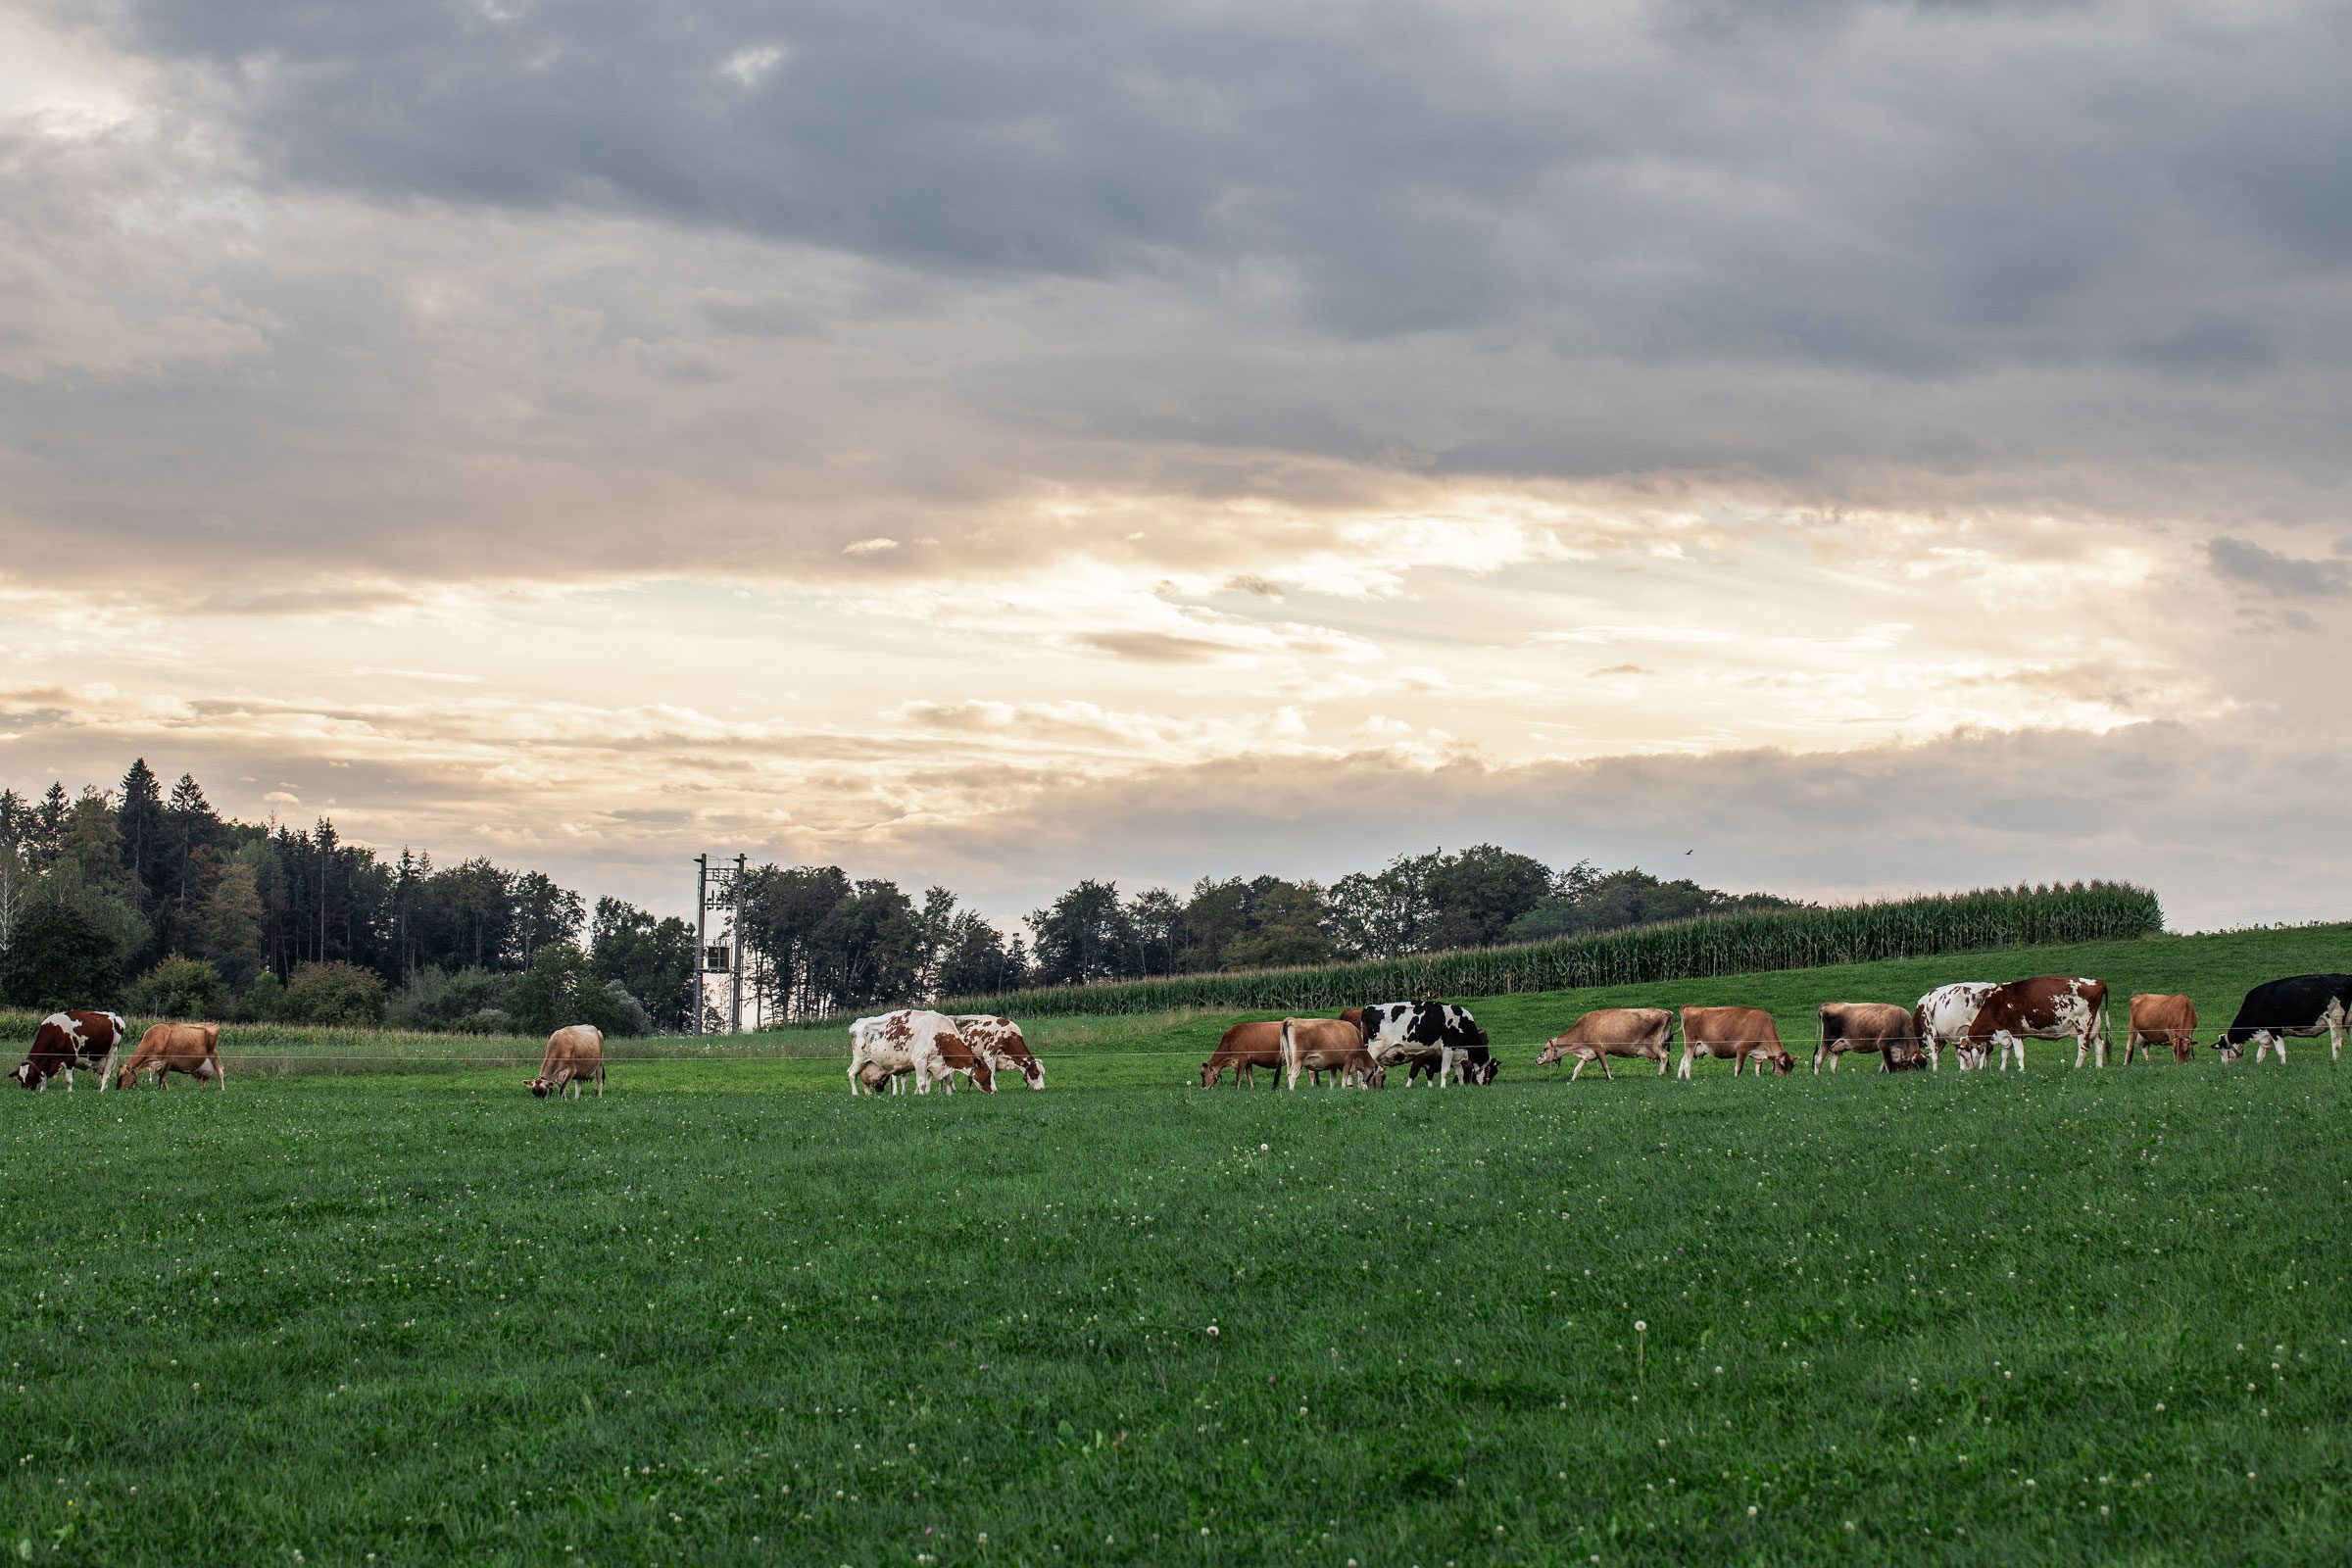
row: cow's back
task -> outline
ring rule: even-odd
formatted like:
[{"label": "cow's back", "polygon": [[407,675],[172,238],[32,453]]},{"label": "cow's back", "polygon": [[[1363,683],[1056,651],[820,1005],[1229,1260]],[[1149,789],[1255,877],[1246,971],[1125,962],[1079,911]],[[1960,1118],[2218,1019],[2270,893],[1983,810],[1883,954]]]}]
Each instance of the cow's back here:
[{"label": "cow's back", "polygon": [[1662,1037],[1672,1031],[1674,1015],[1662,1007],[1601,1008],[1590,1010],[1571,1025],[1564,1038],[1569,1045],[1618,1046],[1643,1043],[1653,1036]]},{"label": "cow's back", "polygon": [[1233,1025],[1224,1032],[1218,1047],[1218,1054],[1270,1063],[1279,1059],[1282,1023],[1278,1020],[1259,1020]]}]

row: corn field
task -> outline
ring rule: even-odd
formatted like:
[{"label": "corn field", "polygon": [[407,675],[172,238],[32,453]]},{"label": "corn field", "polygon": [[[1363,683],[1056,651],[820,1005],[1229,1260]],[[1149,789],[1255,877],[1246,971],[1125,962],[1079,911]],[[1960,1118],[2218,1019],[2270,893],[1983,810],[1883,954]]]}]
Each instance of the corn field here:
[{"label": "corn field", "polygon": [[2075,885],[1986,890],[1862,905],[1757,911],[1525,944],[1312,966],[1041,989],[940,1001],[935,1006],[945,1012],[996,1012],[1024,1017],[1152,1012],[1186,1007],[1315,1011],[1419,997],[1476,997],[1666,981],[2006,948],[2136,938],[2162,931],[2162,907],[2154,892],[2129,883],[2095,882]]}]

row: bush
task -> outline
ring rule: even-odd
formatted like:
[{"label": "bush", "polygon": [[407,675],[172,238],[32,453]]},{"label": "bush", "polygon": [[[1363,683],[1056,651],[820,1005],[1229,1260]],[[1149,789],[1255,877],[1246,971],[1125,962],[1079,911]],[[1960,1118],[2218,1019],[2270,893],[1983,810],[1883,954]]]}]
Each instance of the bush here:
[{"label": "bush", "polygon": [[453,971],[429,967],[416,971],[389,1000],[388,1018],[399,1027],[417,1031],[484,1033],[469,1020],[488,1012],[504,1013],[506,1000],[514,984],[514,978],[474,966]]},{"label": "bush", "polygon": [[0,1002],[36,1010],[107,1006],[118,999],[124,947],[118,935],[80,906],[62,901],[40,900],[22,911],[14,923],[9,947],[0,954]]},{"label": "bush", "polygon": [[141,978],[133,992],[132,1004],[137,1012],[172,1019],[207,1019],[222,1017],[225,989],[220,975],[210,963],[173,954],[159,962]]},{"label": "bush", "polygon": [[371,972],[340,961],[299,964],[286,988],[279,1013],[281,1021],[336,1026],[374,1025],[382,1022],[385,1011],[385,992],[381,979]]},{"label": "bush", "polygon": [[519,1033],[544,1035],[570,1024],[591,1024],[611,1038],[643,1034],[651,1030],[647,1009],[618,982],[604,982],[593,973],[587,956],[566,943],[541,947],[524,975],[514,982],[506,1002],[513,1027]]},{"label": "bush", "polygon": [[237,1017],[241,1022],[269,1022],[277,1020],[283,1008],[285,988],[272,971],[265,970],[254,979],[238,1004]]},{"label": "bush", "polygon": [[623,1037],[641,1037],[652,1033],[654,1028],[650,1010],[631,994],[621,981],[606,981],[604,988],[612,1009],[613,1025],[604,1029],[607,1036]]},{"label": "bush", "polygon": [[482,1036],[503,1036],[514,1033],[514,1027],[509,1014],[501,1008],[487,1008],[473,1012],[459,1020],[453,1026],[453,1032]]}]

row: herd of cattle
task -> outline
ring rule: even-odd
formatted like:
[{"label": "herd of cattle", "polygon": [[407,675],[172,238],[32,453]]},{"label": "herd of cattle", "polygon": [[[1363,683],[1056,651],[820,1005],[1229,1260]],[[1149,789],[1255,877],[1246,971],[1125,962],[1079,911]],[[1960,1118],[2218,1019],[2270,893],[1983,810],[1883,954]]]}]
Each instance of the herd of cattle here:
[{"label": "herd of cattle", "polygon": [[[1947,1048],[1962,1070],[2025,1065],[2025,1039],[2073,1040],[2077,1066],[2110,1061],[2107,986],[2079,976],[2043,976],[2004,983],[1963,982],[1936,988],[1910,1007],[1882,1003],[1825,1003],[1818,1007],[1813,1071],[1852,1054],[1877,1055],[1882,1070],[1936,1069]],[[1300,1081],[1378,1089],[1396,1066],[1413,1082],[1489,1084],[1500,1068],[1486,1033],[1466,1007],[1418,1000],[1348,1009],[1333,1018],[1298,1017],[1237,1024],[1227,1030],[1200,1071],[1202,1087],[1216,1087],[1229,1071],[1237,1087],[1250,1085],[1261,1067],[1295,1090]],[[992,1094],[999,1074],[1017,1070],[1032,1088],[1043,1088],[1044,1071],[1011,1019],[908,1008],[858,1020],[850,1027],[852,1095],[911,1084],[919,1094],[962,1076]],[[1535,1064],[1573,1060],[1570,1081],[1595,1062],[1610,1077],[1610,1057],[1655,1060],[1660,1077],[1667,1073],[1679,1025],[1683,1048],[1677,1076],[1689,1079],[1697,1056],[1732,1060],[1736,1077],[1752,1061],[1786,1075],[1795,1066],[1770,1012],[1757,1006],[1595,1008],[1545,1043]],[[2233,1021],[2212,1042],[2224,1060],[2236,1061],[2251,1045],[2258,1062],[2273,1050],[2283,1062],[2287,1038],[2326,1035],[2339,1059],[2352,1002],[2352,975],[2305,975],[2266,982],[2247,993]],[[2142,993],[2131,997],[2125,1061],[2165,1049],[2183,1063],[2193,1054],[2196,1009],[2185,995]]]},{"label": "herd of cattle", "polygon": [[[1813,1071],[1852,1054],[1874,1054],[1885,1071],[1936,1067],[1948,1047],[1962,1070],[2025,1063],[2025,1039],[2073,1040],[2077,1065],[2109,1063],[2108,988],[2095,978],[2043,976],[2004,983],[1961,982],[1932,990],[1910,1008],[1884,1003],[1824,1003],[1819,1008]],[[1412,1000],[1348,1009],[1334,1018],[1297,1017],[1233,1025],[1200,1069],[1202,1087],[1214,1087],[1231,1071],[1236,1087],[1251,1084],[1261,1067],[1296,1089],[1299,1080],[1376,1089],[1400,1065],[1409,1083],[1489,1085],[1500,1068],[1485,1031],[1464,1006]],[[953,1087],[957,1075],[992,1094],[1000,1075],[1016,1074],[1033,1089],[1044,1088],[1045,1071],[1016,1023],[1006,1018],[906,1008],[858,1020],[850,1026],[852,1094]],[[1737,1005],[1601,1008],[1587,1012],[1544,1045],[1537,1066],[1573,1059],[1570,1081],[1594,1062],[1610,1077],[1610,1057],[1651,1060],[1666,1074],[1679,1023],[1683,1049],[1677,1076],[1689,1079],[1697,1056],[1730,1059],[1737,1077],[1751,1061],[1786,1075],[1795,1066],[1768,1010]],[[151,1072],[159,1089],[173,1071],[225,1089],[217,1024],[169,1022],[152,1025],[117,1071],[129,1025],[114,1011],[56,1012],[39,1023],[28,1056],[12,1074],[23,1088],[40,1090],[57,1077],[72,1091],[76,1066],[96,1069],[101,1087],[130,1088]],[[2212,1042],[2224,1060],[2236,1061],[2251,1045],[2258,1062],[2273,1050],[2283,1063],[2287,1038],[2326,1035],[2339,1059],[2352,1003],[2352,975],[2317,974],[2268,981],[2247,992],[2232,1023]],[[524,1083],[536,1097],[579,1097],[585,1084],[604,1092],[603,1034],[591,1025],[572,1025],[551,1035],[539,1073]],[[2125,1061],[2166,1047],[2179,1062],[2192,1056],[2197,1012],[2186,995],[2137,994],[2131,997]]]}]

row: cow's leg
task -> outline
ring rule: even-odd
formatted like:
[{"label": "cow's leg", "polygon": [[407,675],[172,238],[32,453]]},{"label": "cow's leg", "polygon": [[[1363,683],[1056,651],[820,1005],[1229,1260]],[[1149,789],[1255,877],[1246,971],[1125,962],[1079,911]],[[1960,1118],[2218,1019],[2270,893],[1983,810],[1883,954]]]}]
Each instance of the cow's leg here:
[{"label": "cow's leg", "polygon": [[1680,1081],[1690,1080],[1692,1076],[1692,1058],[1693,1054],[1691,1042],[1686,1038],[1682,1056],[1676,1070],[1676,1078]]},{"label": "cow's leg", "polygon": [[1588,1064],[1588,1058],[1579,1056],[1571,1070],[1570,1080],[1572,1084],[1582,1072],[1584,1066]]},{"label": "cow's leg", "polygon": [[120,1039],[117,1043],[107,1050],[100,1070],[99,1092],[104,1093],[110,1086],[114,1077],[120,1052]]},{"label": "cow's leg", "polygon": [[2331,1047],[2331,1059],[2340,1060],[2342,1049],[2342,1038],[2346,1021],[2344,1011],[2340,1004],[2331,1004],[2327,1020]]}]

